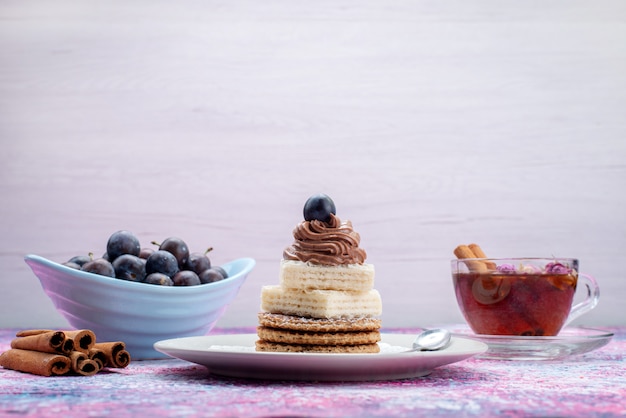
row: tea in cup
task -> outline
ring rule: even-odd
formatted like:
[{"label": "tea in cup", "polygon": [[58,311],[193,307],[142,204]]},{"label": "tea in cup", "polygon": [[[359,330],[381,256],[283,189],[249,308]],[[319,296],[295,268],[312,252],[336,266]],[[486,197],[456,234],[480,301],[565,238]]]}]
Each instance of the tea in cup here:
[{"label": "tea in cup", "polygon": [[[457,301],[461,311],[470,327],[476,334],[497,335],[542,336],[556,336],[563,327],[579,316],[590,311],[597,305],[599,298],[599,286],[593,277],[579,272],[579,260],[571,258],[514,258],[502,259],[480,258],[460,258],[451,262],[452,277]],[[572,306],[577,288],[582,285],[586,290],[586,296],[582,301]]]}]

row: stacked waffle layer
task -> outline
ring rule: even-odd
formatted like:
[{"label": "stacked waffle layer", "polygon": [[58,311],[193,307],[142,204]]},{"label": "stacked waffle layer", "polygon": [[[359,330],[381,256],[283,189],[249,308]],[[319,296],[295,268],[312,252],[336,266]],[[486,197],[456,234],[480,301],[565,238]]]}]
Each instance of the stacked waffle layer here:
[{"label": "stacked waffle layer", "polygon": [[359,264],[336,266],[323,266],[290,260],[282,260],[280,271],[280,285],[263,286],[261,296],[261,307],[262,311],[259,315],[258,340],[255,347],[259,351],[336,353],[375,353],[379,351],[380,332],[382,307],[380,295],[373,287],[374,281],[374,266],[369,264]]}]

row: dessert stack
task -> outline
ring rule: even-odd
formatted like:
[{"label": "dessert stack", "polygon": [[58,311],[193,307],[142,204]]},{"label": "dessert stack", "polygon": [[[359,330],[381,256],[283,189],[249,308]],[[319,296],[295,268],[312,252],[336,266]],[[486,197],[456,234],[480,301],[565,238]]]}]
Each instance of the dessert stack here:
[{"label": "dessert stack", "polygon": [[366,253],[359,247],[360,235],[354,231],[350,221],[342,221],[337,217],[333,201],[327,195],[315,195],[308,199],[304,208],[304,221],[298,224],[293,232],[295,242],[285,249],[280,267],[280,284],[264,286],[261,293],[261,312],[259,316],[257,351],[335,353],[378,353],[379,348],[382,306],[380,295],[374,288],[374,265],[365,263]]}]

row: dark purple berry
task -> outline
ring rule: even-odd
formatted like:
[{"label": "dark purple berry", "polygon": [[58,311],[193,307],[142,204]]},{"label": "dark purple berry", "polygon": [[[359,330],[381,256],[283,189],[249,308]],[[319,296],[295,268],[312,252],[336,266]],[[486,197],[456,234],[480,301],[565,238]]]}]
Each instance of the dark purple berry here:
[{"label": "dark purple berry", "polygon": [[228,278],[229,276],[225,269],[220,266],[213,266],[212,269],[214,269],[218,271],[223,277],[224,278]]},{"label": "dark purple berry", "polygon": [[211,268],[211,262],[209,258],[206,254],[213,249],[209,248],[205,253],[199,253],[195,252],[190,254],[187,265],[187,269],[194,271],[198,275],[207,269]]},{"label": "dark purple berry", "polygon": [[82,271],[88,272],[110,277],[115,277],[115,271],[111,263],[103,258],[99,258],[88,262],[84,264],[81,268]]},{"label": "dark purple berry", "polygon": [[172,279],[174,286],[193,286],[201,284],[200,280],[197,274],[190,270],[181,270],[172,277]]},{"label": "dark purple berry", "polygon": [[147,275],[154,273],[161,273],[166,275],[172,277],[179,271],[177,259],[170,252],[161,250],[157,250],[147,258],[145,266],[146,274]]},{"label": "dark purple berry", "polygon": [[219,270],[215,268],[211,268],[204,271],[199,275],[199,279],[202,284],[212,283],[215,282],[223,280],[225,278]]},{"label": "dark purple berry", "polygon": [[317,220],[324,222],[329,222],[331,218],[331,214],[336,214],[336,209],[333,200],[328,196],[324,194],[317,194],[310,197],[305,203],[303,211],[304,218],[306,221]]},{"label": "dark purple berry", "polygon": [[170,277],[161,273],[153,273],[149,275],[145,278],[145,283],[156,285],[167,286],[173,286],[173,282]]},{"label": "dark purple berry", "polygon": [[107,243],[107,252],[108,258],[111,262],[121,255],[126,254],[130,254],[138,257],[140,250],[140,244],[138,239],[130,231],[120,230],[111,235]]},{"label": "dark purple berry", "polygon": [[143,259],[147,259],[155,250],[151,248],[141,248],[139,255],[139,257]]},{"label": "dark purple berry", "polygon": [[88,255],[78,255],[80,256],[75,256],[69,259],[67,263],[74,263],[80,266],[82,266],[88,262],[92,260],[92,257]]},{"label": "dark purple berry", "polygon": [[189,249],[187,245],[182,239],[175,237],[169,237],[160,244],[159,250],[167,251],[174,255],[177,260],[178,265],[180,269],[186,268],[190,253]]},{"label": "dark purple berry", "polygon": [[146,247],[147,248],[141,248],[143,249],[139,250],[139,258],[144,258],[142,259],[147,260],[151,253],[152,254],[154,252],[154,248],[150,248]]},{"label": "dark purple berry", "polygon": [[146,274],[145,268],[146,260],[130,254],[123,254],[115,259],[112,264],[114,268],[116,278],[129,281],[140,282],[144,281]]}]

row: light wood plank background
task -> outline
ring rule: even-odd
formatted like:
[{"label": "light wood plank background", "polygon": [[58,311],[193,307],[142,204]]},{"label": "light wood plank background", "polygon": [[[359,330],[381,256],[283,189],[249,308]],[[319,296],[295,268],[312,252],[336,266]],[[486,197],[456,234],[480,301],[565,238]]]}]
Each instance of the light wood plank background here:
[{"label": "light wood plank background", "polygon": [[195,251],[214,246],[213,261],[218,264],[241,256],[254,257],[259,263],[219,326],[255,326],[261,285],[278,283],[278,263],[308,195],[322,191],[334,197],[340,218],[351,219],[377,272],[376,286],[383,296],[385,326],[410,326],[463,321],[454,301],[448,262],[457,243],[479,242],[491,256],[567,256],[580,258],[582,270],[596,276],[603,290],[598,309],[577,322],[592,325],[625,325],[626,258],[626,3],[618,0],[526,1],[473,0],[363,1],[135,1],[131,2],[2,0],[0,12],[0,327],[65,326],[22,259],[29,252],[60,261],[85,252],[102,253],[108,236],[117,229],[131,229],[146,243],[173,235],[183,237]]}]

